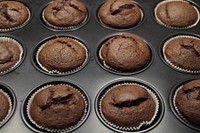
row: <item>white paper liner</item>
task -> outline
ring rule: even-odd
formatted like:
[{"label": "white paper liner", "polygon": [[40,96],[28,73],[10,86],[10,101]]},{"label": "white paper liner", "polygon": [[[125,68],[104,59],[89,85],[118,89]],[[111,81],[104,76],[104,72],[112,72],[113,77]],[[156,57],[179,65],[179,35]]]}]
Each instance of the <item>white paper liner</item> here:
[{"label": "white paper liner", "polygon": [[[103,48],[103,46],[104,44],[101,45],[100,43],[101,46],[99,50],[98,56],[99,54],[100,59],[102,62],[104,67],[114,72],[121,73],[128,73],[126,74],[131,73],[137,72],[143,69],[147,66],[148,66],[149,62],[150,63],[152,56],[151,54],[151,57],[147,64],[140,68],[140,69],[129,71],[125,72],[127,71],[120,71],[113,68],[107,65],[104,58],[103,58],[101,54],[103,52],[101,52]],[[148,44],[145,40],[143,40],[147,45],[149,48],[151,52],[151,49]],[[116,36],[113,36],[109,38],[104,42],[106,42],[110,39]],[[117,35],[121,35],[123,34],[119,34]]]},{"label": "white paper liner", "polygon": [[[154,10],[154,15],[159,24],[160,24],[168,28],[175,29],[187,29],[191,28],[195,26],[199,23],[200,18],[200,14],[199,11],[196,6],[195,6],[191,3],[189,1],[181,0],[165,0],[157,4]],[[159,6],[165,3],[169,2],[173,2],[174,1],[179,1],[191,4],[193,6],[197,13],[197,21],[193,24],[189,26],[183,27],[177,27],[168,25],[162,22],[158,17],[156,13],[157,13],[157,10]]]},{"label": "white paper liner", "polygon": [[[0,32],[4,32],[13,30],[22,28],[22,27],[26,25],[30,19],[31,15],[30,11],[28,7],[27,8],[25,4],[25,6],[28,12],[28,17],[26,21],[22,24],[18,26],[15,27],[2,29],[0,27]],[[22,4],[23,4],[23,3],[22,2]]]},{"label": "white paper liner", "polygon": [[39,53],[42,49],[49,41],[54,40],[52,39],[51,39],[47,41],[39,47],[39,48],[36,54],[36,60],[38,64],[42,69],[50,74],[66,75],[69,74],[74,73],[82,69],[86,64],[89,58],[89,52],[87,48],[83,43],[78,40],[74,39],[70,37],[64,37],[70,39],[71,39],[75,41],[81,45],[85,50],[86,52],[86,56],[85,60],[82,65],[76,68],[69,71],[63,72],[57,71],[59,70],[54,70],[50,71],[46,68],[43,66],[42,65],[39,61]]},{"label": "white paper liner", "polygon": [[[118,84],[116,85],[107,90],[103,96],[101,98],[98,107],[99,105],[99,111],[100,115],[106,123],[110,126],[119,130],[133,132],[131,131],[136,131],[140,129],[143,125],[147,126],[151,124],[155,119],[157,116],[159,109],[160,104],[158,99],[155,93],[146,87],[140,84],[136,83],[128,83],[124,82],[126,83]],[[101,109],[101,103],[103,99],[109,91],[118,86],[122,86],[120,85],[137,85],[147,90],[148,92],[152,97],[155,102],[156,106],[155,112],[151,120],[149,121],[144,121],[141,123],[140,124],[138,127],[121,127],[114,124],[110,122],[105,118]]]},{"label": "white paper liner", "polygon": [[[131,28],[137,26],[140,22],[142,22],[144,15],[144,14],[141,8],[138,4],[133,1],[133,3],[137,5],[139,8],[141,14],[141,18],[139,22],[138,23],[137,25],[136,23],[136,25],[125,28],[117,28],[110,26],[106,24],[102,21],[100,15],[99,17],[99,13],[97,13],[97,16],[99,21],[103,26],[107,28],[120,29],[126,29]],[[102,6],[104,3],[101,5]]]},{"label": "white paper liner", "polygon": [[31,122],[32,123],[38,128],[46,131],[54,133],[55,132],[67,132],[72,130],[78,127],[85,119],[87,115],[88,111],[88,105],[89,107],[88,101],[87,101],[85,96],[77,89],[70,85],[66,84],[56,84],[59,85],[65,85],[69,87],[74,89],[75,90],[80,93],[80,94],[84,100],[85,104],[85,108],[84,113],[82,117],[77,124],[74,125],[70,127],[63,129],[50,129],[39,125],[32,119],[29,111],[30,107],[31,104],[36,94],[37,94],[41,91],[48,88],[48,87],[53,86],[54,86],[53,84],[49,84],[49,85],[44,86],[36,91],[31,95],[29,99],[26,107],[26,111],[28,118]]},{"label": "white paper liner", "polygon": [[0,72],[0,74],[2,74],[6,73],[11,70],[13,69],[21,62],[24,51],[22,45],[16,40],[12,38],[8,37],[0,37],[0,41],[7,42],[9,42],[17,45],[20,51],[19,59],[12,67],[7,69],[7,70]]},{"label": "white paper liner", "polygon": [[186,35],[179,35],[174,37],[173,37],[167,40],[164,44],[162,50],[165,61],[171,66],[175,69],[183,72],[190,73],[200,73],[200,70],[198,71],[189,70],[181,68],[175,65],[169,60],[168,59],[165,54],[164,52],[166,47],[170,41],[174,40],[175,39],[184,37],[185,38],[190,38],[200,40],[200,38],[194,36]]},{"label": "white paper liner", "polygon": [[[46,25],[54,29],[61,30],[72,30],[80,27],[85,23],[88,18],[88,11],[87,9],[87,14],[84,19],[80,24],[74,26],[60,27],[49,23],[46,19],[44,14],[45,10],[45,8],[42,12],[42,18]],[[53,3],[53,1],[49,3],[49,4]]]},{"label": "white paper liner", "polygon": [[175,101],[178,91],[184,86],[182,85],[179,87],[178,88],[175,92],[174,96],[173,97],[173,103],[175,110],[180,118],[185,121],[185,122],[190,123],[179,111],[177,105],[176,107],[176,102]]},{"label": "white paper liner", "polygon": [[5,92],[1,89],[0,88],[0,92],[4,94],[7,98],[9,103],[9,108],[8,113],[5,118],[1,121],[0,120],[0,125],[5,122],[10,115],[10,114],[12,110],[12,104],[10,96]]}]

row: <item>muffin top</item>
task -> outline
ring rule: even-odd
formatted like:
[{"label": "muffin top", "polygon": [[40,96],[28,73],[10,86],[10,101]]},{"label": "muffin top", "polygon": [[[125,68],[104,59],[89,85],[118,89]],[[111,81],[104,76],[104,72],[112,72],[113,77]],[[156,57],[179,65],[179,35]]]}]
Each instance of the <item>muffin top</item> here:
[{"label": "muffin top", "polygon": [[14,66],[19,61],[21,57],[20,56],[21,52],[22,52],[17,45],[11,42],[4,41],[0,41],[0,72],[4,72]]},{"label": "muffin top", "polygon": [[4,93],[0,91],[0,123],[4,118],[5,120],[5,118],[7,115],[9,111],[10,107],[8,98],[7,95],[6,97]]},{"label": "muffin top", "polygon": [[195,125],[200,126],[200,116],[199,118],[200,110],[200,80],[192,80],[183,85],[180,90],[179,89],[175,98],[175,105],[178,109],[178,110],[183,117],[190,122]]},{"label": "muffin top", "polygon": [[71,70],[73,70],[79,67],[83,64],[86,59],[86,49],[80,44],[76,41],[70,38],[66,37],[60,37],[51,40],[42,46],[41,50],[38,51],[38,60],[41,65],[49,71],[51,71],[55,70],[61,72],[67,72]]},{"label": "muffin top", "polygon": [[14,1],[1,1],[0,4],[0,29],[7,29],[16,27],[21,25],[27,20],[29,15],[28,10],[28,9],[25,5],[20,2]]},{"label": "muffin top", "polygon": [[145,88],[142,87],[138,85],[118,85],[120,86],[113,87],[103,98],[101,104],[101,109],[103,114],[106,119],[107,120],[113,124],[120,127],[137,127],[143,122],[150,121],[154,115],[155,113],[156,108],[156,104],[152,97]]},{"label": "muffin top", "polygon": [[36,124],[45,128],[52,129],[64,129],[73,126],[79,122],[84,114],[85,106],[84,100],[80,93],[73,88],[70,87],[65,85],[54,85],[46,88],[37,93],[34,97],[32,103],[30,103],[30,107],[29,112],[32,120],[36,122]]},{"label": "muffin top", "polygon": [[180,36],[180,37],[175,38],[171,40],[167,43],[166,44],[164,50],[164,54],[169,61],[174,65],[185,70],[196,71],[200,71],[200,57],[199,59],[200,53],[200,39],[189,37]]},{"label": "muffin top", "polygon": [[147,44],[144,40],[137,36],[132,34],[124,34],[120,35],[117,35],[113,37],[112,37],[107,41],[104,43],[101,49],[100,53],[102,57],[105,62],[105,64],[112,68],[117,70],[120,71],[127,72],[136,71],[142,68],[148,64],[150,60],[151,56],[151,53],[149,48]]},{"label": "muffin top", "polygon": [[196,23],[198,19],[198,15],[197,11],[194,7],[193,5],[188,2],[184,1],[168,1],[161,4],[157,7],[156,14],[159,20],[163,23],[169,26],[181,28],[182,27],[187,27],[192,25]]},{"label": "muffin top", "polygon": [[76,26],[84,21],[84,20],[87,16],[88,11],[84,4],[81,1],[77,0],[53,0],[44,10],[44,17],[46,21],[50,24],[55,26],[62,27]]},{"label": "muffin top", "polygon": [[100,8],[98,12],[100,19],[103,23],[111,27],[116,28],[128,28],[136,25],[140,22],[142,18],[141,9],[131,0],[107,0]]}]

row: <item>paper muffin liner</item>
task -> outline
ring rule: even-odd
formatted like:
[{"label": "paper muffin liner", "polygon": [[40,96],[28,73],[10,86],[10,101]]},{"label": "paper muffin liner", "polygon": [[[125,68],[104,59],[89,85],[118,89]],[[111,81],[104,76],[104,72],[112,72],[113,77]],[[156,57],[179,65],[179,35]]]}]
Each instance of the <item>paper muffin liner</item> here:
[{"label": "paper muffin liner", "polygon": [[[151,52],[151,56],[147,64],[142,67],[139,69],[134,70],[130,71],[120,71],[113,68],[106,64],[105,60],[102,56],[101,54],[102,52],[101,53],[104,44],[103,43],[99,44],[101,45],[99,51],[98,50],[98,55],[101,61],[103,66],[109,70],[110,70],[117,73],[121,73],[130,74],[135,73],[144,69],[148,66],[151,61],[152,55],[152,51],[148,44],[145,40],[143,40],[147,45],[149,48]],[[115,36],[113,36],[107,39],[106,40],[105,42],[113,37]],[[120,33],[119,35],[121,35]]]},{"label": "paper muffin liner", "polygon": [[[103,96],[101,96],[100,101],[98,107],[99,105],[99,111],[100,115],[102,118],[106,123],[107,124],[112,127],[118,130],[131,132],[140,130],[142,126],[150,126],[157,116],[159,109],[160,104],[158,99],[155,93],[148,88],[140,84],[136,83],[127,83],[129,82],[125,83],[127,82],[119,84],[113,86],[105,92]],[[154,114],[151,120],[149,121],[144,121],[141,123],[140,124],[138,127],[122,127],[118,126],[113,123],[110,122],[105,118],[101,109],[101,104],[103,99],[109,91],[118,86],[122,86],[120,85],[136,85],[141,87],[145,89],[152,97],[156,105],[155,113]]]},{"label": "paper muffin liner", "polygon": [[12,70],[21,62],[24,51],[22,46],[18,41],[14,39],[9,37],[3,37],[5,36],[1,37],[0,36],[0,41],[13,43],[13,44],[17,45],[20,51],[21,51],[19,56],[19,60],[15,63],[16,64],[6,70],[1,72],[0,73],[0,74],[4,74]]},{"label": "paper muffin liner", "polygon": [[80,70],[86,65],[89,58],[89,52],[87,48],[83,43],[76,39],[69,37],[64,37],[70,39],[71,39],[75,41],[81,45],[85,50],[86,52],[86,56],[85,60],[82,65],[76,68],[69,71],[63,72],[57,71],[59,70],[54,70],[50,71],[46,68],[40,63],[38,58],[39,54],[42,49],[49,41],[54,40],[52,39],[51,39],[47,41],[43,44],[41,45],[37,51],[36,56],[36,60],[41,69],[50,74],[66,75],[74,73]]},{"label": "paper muffin liner", "polygon": [[139,8],[141,15],[141,19],[140,20],[136,25],[125,28],[115,28],[104,23],[101,19],[101,17],[100,17],[98,12],[100,8],[104,3],[101,5],[100,6],[98,9],[97,13],[97,17],[99,21],[104,27],[114,29],[128,29],[136,26],[140,23],[141,23],[144,17],[144,15],[143,11],[139,5],[134,1],[132,2],[137,5]]},{"label": "paper muffin liner", "polygon": [[88,111],[88,108],[89,104],[87,100],[86,99],[85,95],[82,93],[77,89],[70,85],[66,84],[55,84],[58,85],[64,85],[69,87],[72,88],[78,92],[79,92],[79,93],[82,97],[84,99],[85,107],[84,113],[82,117],[77,124],[74,125],[67,128],[61,129],[52,129],[38,125],[31,117],[30,113],[29,112],[31,104],[36,94],[37,94],[41,91],[46,89],[51,86],[55,86],[53,84],[49,84],[49,85],[44,86],[37,90],[29,97],[26,108],[26,114],[28,117],[28,118],[32,124],[33,124],[38,128],[42,130],[44,130],[48,132],[55,133],[67,132],[71,132],[71,130],[73,130],[77,128],[85,119],[87,115]]},{"label": "paper muffin liner", "polygon": [[[88,12],[87,13],[87,15],[86,15],[84,20],[79,24],[78,25],[70,26],[60,27],[49,23],[46,19],[44,14],[45,10],[45,7],[42,12],[42,18],[44,22],[47,26],[56,30],[71,30],[76,29],[82,26],[83,26],[84,22],[85,24],[87,20],[89,15],[88,16]],[[53,3],[53,1],[49,3],[49,4]],[[88,8],[87,10],[88,11]]]},{"label": "paper muffin liner", "polygon": [[[200,18],[200,14],[198,8],[190,2],[185,0],[165,0],[157,4],[154,10],[154,15],[158,23],[168,28],[175,29],[187,29],[191,28],[195,26],[199,23]],[[197,13],[197,21],[193,24],[189,26],[183,27],[177,27],[168,25],[162,22],[158,17],[156,13],[159,6],[165,3],[169,2],[173,2],[174,1],[179,1],[191,4],[193,6]]]},{"label": "paper muffin liner", "polygon": [[9,104],[10,107],[6,116],[1,122],[0,120],[0,125],[4,123],[10,115],[12,110],[12,104],[10,96],[4,91],[1,89],[0,90],[1,94],[2,93],[7,97]]},{"label": "paper muffin liner", "polygon": [[176,36],[171,38],[166,41],[163,46],[162,51],[164,59],[170,66],[176,70],[182,71],[183,72],[196,74],[194,73],[200,73],[200,69],[199,71],[196,71],[184,69],[175,65],[169,60],[168,59],[165,54],[164,52],[166,47],[170,41],[171,41],[178,38],[182,38],[182,37],[195,39],[200,40],[200,38],[194,36],[188,35],[178,35]]},{"label": "paper muffin liner", "polygon": [[26,21],[22,24],[15,27],[2,29],[0,27],[0,32],[5,32],[14,30],[19,29],[25,26],[29,21],[31,17],[31,13],[28,7],[25,5],[26,8],[28,12],[28,17]]}]

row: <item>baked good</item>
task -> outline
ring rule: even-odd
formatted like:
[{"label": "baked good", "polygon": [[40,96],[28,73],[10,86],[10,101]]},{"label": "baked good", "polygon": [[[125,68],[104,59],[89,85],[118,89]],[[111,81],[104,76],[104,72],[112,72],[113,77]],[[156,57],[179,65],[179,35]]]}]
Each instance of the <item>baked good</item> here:
[{"label": "baked good", "polygon": [[0,4],[0,29],[8,29],[17,27],[21,25],[27,21],[29,17],[29,13],[28,9],[29,10],[23,3],[16,1],[1,1]]},{"label": "baked good", "polygon": [[136,4],[131,0],[108,0],[99,8],[98,15],[99,17],[102,22],[107,25],[114,28],[128,28],[136,25],[141,21],[142,17],[142,12],[139,6]]},{"label": "baked good", "polygon": [[149,48],[147,43],[141,38],[135,35],[131,34],[121,34],[123,35],[118,35],[114,36],[109,39],[104,43],[103,44],[101,48],[100,53],[102,59],[105,63],[108,66],[113,69],[124,72],[129,72],[136,71],[145,67],[149,62],[151,57],[151,53],[150,48]]},{"label": "baked good", "polygon": [[106,93],[103,97],[101,104],[101,110],[103,115],[107,121],[113,124],[117,127],[123,127],[127,128],[134,127],[138,127],[141,123],[145,124],[143,122],[151,121],[156,111],[156,103],[152,97],[144,87],[137,85],[132,84],[134,85],[122,84],[124,85],[119,85],[114,87]]},{"label": "baked good", "polygon": [[155,12],[157,19],[161,22],[165,24],[163,25],[174,27],[181,28],[190,26],[194,24],[198,21],[198,13],[197,11],[191,3],[183,0],[183,1],[178,0],[175,0],[171,1],[166,1],[159,3],[157,7],[156,8],[156,12]]},{"label": "baked good", "polygon": [[178,111],[183,117],[184,118],[188,121],[194,125],[195,125],[200,127],[200,116],[199,118],[200,112],[200,80],[198,79],[196,80],[192,80],[184,84],[178,91],[175,97],[175,106],[177,107]]},{"label": "baked good", "polygon": [[21,55],[22,51],[20,49],[18,45],[11,41],[6,41],[0,40],[0,73],[2,73],[10,69],[16,65],[21,59]]},{"label": "baked good", "polygon": [[87,54],[86,50],[80,43],[76,41],[71,38],[65,37],[58,37],[56,38],[51,40],[44,44],[38,52],[38,59],[39,65],[40,63],[43,69],[43,67],[49,71],[68,72],[74,70],[79,68],[77,67],[81,67],[86,59],[86,54]]},{"label": "baked good", "polygon": [[55,0],[48,4],[48,5],[44,10],[44,16],[43,16],[45,20],[46,21],[50,24],[54,26],[61,27],[65,27],[76,26],[80,24],[86,19],[88,12],[86,7],[81,1],[77,0]]},{"label": "baked good", "polygon": [[85,106],[84,98],[81,95],[78,91],[73,88],[66,85],[52,85],[54,86],[49,86],[35,94],[29,108],[30,119],[32,120],[38,125],[48,129],[66,129],[77,124],[81,119],[84,114]]},{"label": "baked good", "polygon": [[3,121],[8,114],[9,112],[10,106],[8,98],[1,90],[0,92],[0,122]]},{"label": "baked good", "polygon": [[169,39],[170,40],[166,42],[164,48],[163,47],[164,53],[164,55],[167,61],[168,62],[173,65],[186,71],[200,71],[200,57],[199,59],[200,51],[200,39],[192,37],[193,36],[176,36],[176,37]]}]

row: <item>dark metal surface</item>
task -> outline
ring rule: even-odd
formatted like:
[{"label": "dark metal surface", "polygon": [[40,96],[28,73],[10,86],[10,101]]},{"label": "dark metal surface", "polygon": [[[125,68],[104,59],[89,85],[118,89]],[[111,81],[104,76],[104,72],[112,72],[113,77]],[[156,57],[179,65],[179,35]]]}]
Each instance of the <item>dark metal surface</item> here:
[{"label": "dark metal surface", "polygon": [[[171,109],[169,103],[170,93],[173,88],[184,81],[200,78],[200,74],[190,74],[177,71],[171,68],[163,62],[160,52],[160,47],[168,37],[179,34],[194,34],[198,36],[200,33],[200,24],[192,28],[183,30],[174,29],[170,29],[160,25],[155,21],[153,13],[154,8],[160,0],[136,0],[144,10],[144,19],[141,24],[140,24],[134,28],[130,28],[125,30],[118,30],[106,28],[101,25],[97,22],[96,13],[99,5],[105,1],[101,0],[82,0],[86,5],[90,13],[87,23],[78,29],[70,31],[49,30],[41,21],[41,16],[42,8],[51,0],[21,0],[29,6],[32,13],[31,21],[24,27],[20,29],[12,31],[0,33],[0,36],[10,36],[15,38],[24,45],[27,51],[25,59],[17,69],[0,77],[0,81],[12,88],[16,95],[17,101],[17,106],[13,116],[0,130],[1,133],[28,133],[34,132],[26,126],[21,117],[20,112],[21,105],[24,98],[32,89],[42,84],[53,80],[58,81],[60,80],[65,81],[72,81],[78,84],[85,89],[91,99],[91,111],[89,116],[85,123],[73,132],[78,133],[112,133],[114,131],[105,126],[98,118],[95,112],[95,98],[101,88],[114,80],[123,79],[134,79],[146,82],[155,88],[160,93],[163,98],[165,107],[164,110],[164,114],[163,118],[159,124],[148,132],[155,133],[180,133],[184,132],[195,133],[199,132],[193,129],[192,129],[184,124],[176,118]],[[95,59],[95,53],[98,46],[104,39],[118,33],[132,33],[142,37],[150,44],[155,55],[152,64],[144,71],[129,76],[110,73],[99,66]],[[73,36],[84,42],[90,51],[90,59],[87,65],[80,71],[71,75],[61,76],[50,76],[39,71],[32,65],[31,60],[32,56],[31,54],[33,50],[39,42],[50,36],[54,36],[55,35],[62,35]],[[200,5],[200,0],[194,0],[192,1],[198,5]]]}]

